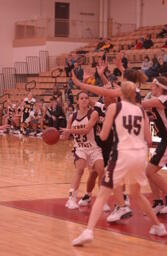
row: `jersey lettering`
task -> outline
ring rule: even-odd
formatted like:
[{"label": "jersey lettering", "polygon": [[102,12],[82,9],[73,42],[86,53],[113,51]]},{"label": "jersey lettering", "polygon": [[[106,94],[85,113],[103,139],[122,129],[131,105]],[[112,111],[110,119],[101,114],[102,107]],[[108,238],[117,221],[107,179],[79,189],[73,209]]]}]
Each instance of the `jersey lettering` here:
[{"label": "jersey lettering", "polygon": [[87,136],[85,135],[76,134],[75,136],[74,134],[75,139],[77,142],[78,143],[82,142],[83,143],[87,141]]},{"label": "jersey lettering", "polygon": [[127,116],[123,116],[123,127],[128,130],[128,132],[129,134],[134,133],[136,136],[139,135],[141,128],[141,126],[142,116],[136,116],[138,115],[132,116],[133,115],[129,115]]}]

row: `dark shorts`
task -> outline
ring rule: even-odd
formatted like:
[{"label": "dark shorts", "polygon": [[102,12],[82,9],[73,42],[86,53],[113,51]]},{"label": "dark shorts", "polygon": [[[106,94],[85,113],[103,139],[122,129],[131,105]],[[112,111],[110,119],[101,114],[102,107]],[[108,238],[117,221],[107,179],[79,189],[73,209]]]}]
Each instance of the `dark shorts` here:
[{"label": "dark shorts", "polygon": [[166,139],[162,139],[160,143],[158,143],[157,147],[153,155],[150,160],[150,163],[156,166],[158,166],[162,167],[166,165],[167,163],[167,139],[165,138]]}]

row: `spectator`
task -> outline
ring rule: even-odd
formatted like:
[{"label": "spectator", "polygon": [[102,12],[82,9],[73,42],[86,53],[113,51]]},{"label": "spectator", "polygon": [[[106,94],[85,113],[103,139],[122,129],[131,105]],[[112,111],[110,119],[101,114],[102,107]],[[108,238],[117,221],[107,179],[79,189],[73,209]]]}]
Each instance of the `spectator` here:
[{"label": "spectator", "polygon": [[103,51],[104,49],[105,52],[109,52],[109,50],[113,48],[113,45],[110,41],[110,39],[107,39],[105,43],[105,44],[99,49]]},{"label": "spectator", "polygon": [[167,63],[166,61],[165,63],[161,57],[159,60],[160,65],[159,70],[159,75],[164,76],[166,76],[167,74]]},{"label": "spectator", "polygon": [[71,116],[74,112],[74,106],[72,105],[68,105],[68,106],[65,113],[66,117],[67,122],[68,121],[70,114]]},{"label": "spectator", "polygon": [[61,128],[65,128],[66,126],[66,120],[64,112],[62,106],[60,106],[55,98],[52,98],[51,103],[46,107],[44,120],[45,124],[49,126],[50,127],[54,127],[59,130]]},{"label": "spectator", "polygon": [[128,67],[128,60],[125,53],[124,52],[121,60],[121,61],[124,68],[127,69]]},{"label": "spectator", "polygon": [[156,56],[154,56],[154,58],[152,60],[152,65],[149,69],[145,71],[146,76],[147,74],[148,80],[150,83],[153,79],[154,78],[158,76],[159,72],[160,64]]},{"label": "spectator", "polygon": [[142,37],[138,40],[136,40],[136,43],[135,48],[138,49],[142,49],[143,47],[144,38]]},{"label": "spectator", "polygon": [[158,35],[157,33],[157,38],[162,38],[167,37],[167,25],[166,23],[162,29]]},{"label": "spectator", "polygon": [[34,105],[36,101],[31,92],[30,92],[26,98],[24,98],[24,101],[22,105],[23,105],[22,109],[21,124],[21,133],[28,135],[29,132],[27,128],[28,128],[29,124],[29,116],[31,111],[33,111]]},{"label": "spectator", "polygon": [[145,56],[141,66],[141,69],[145,74],[147,70],[152,66],[152,62],[151,62],[149,57],[147,56]]},{"label": "spectator", "polygon": [[123,74],[122,73],[120,69],[116,67],[115,69],[114,67],[113,74],[114,76],[119,77]]},{"label": "spectator", "polygon": [[80,64],[79,66],[78,63],[74,63],[74,72],[77,78],[81,81],[83,81],[83,70]]},{"label": "spectator", "polygon": [[95,51],[99,51],[101,47],[102,48],[105,44],[105,42],[103,38],[101,37],[100,36],[99,41],[96,47]]},{"label": "spectator", "polygon": [[162,47],[163,48],[167,48],[167,39]]},{"label": "spectator", "polygon": [[163,48],[161,51],[161,57],[165,63],[166,61],[167,63],[167,54],[165,50]]},{"label": "spectator", "polygon": [[75,62],[72,57],[67,58],[69,59],[66,58],[65,63],[65,69],[66,75],[68,78],[71,74],[71,72],[74,67],[74,62]]},{"label": "spectator", "polygon": [[66,92],[65,91],[66,95],[68,104],[73,105],[74,101],[72,90],[70,86],[68,86]]},{"label": "spectator", "polygon": [[143,48],[148,49],[152,47],[153,46],[153,42],[151,38],[151,35],[147,35],[146,38],[143,43]]}]

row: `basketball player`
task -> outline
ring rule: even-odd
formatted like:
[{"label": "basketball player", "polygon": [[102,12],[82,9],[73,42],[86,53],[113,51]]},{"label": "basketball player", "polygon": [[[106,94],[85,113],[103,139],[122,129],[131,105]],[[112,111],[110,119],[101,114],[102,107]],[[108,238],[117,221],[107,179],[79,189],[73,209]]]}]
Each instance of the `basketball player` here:
[{"label": "basketball player", "polygon": [[136,85],[131,82],[124,82],[121,87],[122,97],[122,101],[120,102],[111,104],[108,108],[102,130],[99,137],[103,140],[107,139],[112,127],[113,129],[113,140],[114,146],[111,152],[107,170],[104,177],[100,190],[92,209],[89,219],[87,229],[77,238],[72,241],[73,245],[81,245],[85,243],[93,241],[93,230],[101,214],[102,208],[104,204],[108,199],[113,187],[119,187],[123,184],[129,184],[131,196],[134,197],[134,201],[151,220],[153,224],[149,232],[151,235],[163,236],[167,235],[167,232],[164,224],[160,223],[155,214],[149,202],[146,198],[140,191],[140,187],[146,184],[147,180],[145,174],[145,167],[148,148],[146,147],[152,143],[148,119],[147,118],[143,110],[135,104],[136,90]]},{"label": "basketball player", "polygon": [[29,124],[29,116],[31,111],[33,111],[33,108],[36,101],[31,92],[30,92],[26,98],[24,100],[22,110],[21,125],[21,133],[28,135],[28,133],[29,133],[27,129]]},{"label": "basketball player", "polygon": [[[77,129],[77,131],[72,129],[68,130],[68,132],[78,134],[85,134],[85,135],[89,133],[91,129],[94,129],[94,132],[95,140],[98,146],[102,149],[102,153],[104,161],[104,164],[106,167],[108,159],[110,150],[112,143],[112,132],[111,132],[108,140],[104,142],[100,140],[99,135],[101,130],[105,115],[105,113],[107,106],[111,103],[111,99],[106,97],[105,96],[103,100],[104,102],[105,103],[97,102],[94,107],[94,111],[91,114],[90,118],[87,124],[84,128]],[[91,199],[91,194],[94,188],[96,183],[96,179],[98,175],[98,174],[94,168],[89,172],[89,177],[87,183],[87,190],[86,194],[82,197],[78,204],[80,205],[78,206],[86,206],[90,203]],[[105,204],[103,210],[106,211],[110,211],[110,208],[108,204]],[[101,180],[100,179],[99,182],[99,186],[101,182]],[[110,89],[110,87],[112,86],[108,85]]]},{"label": "basketball player", "polygon": [[[156,214],[160,213],[165,214],[167,213],[167,180],[162,176],[158,172],[161,168],[167,164],[167,79],[164,77],[158,77],[154,79],[151,87],[151,98],[142,102],[143,107],[147,110],[151,111],[153,120],[156,126],[157,136],[161,138],[161,140],[158,144],[155,151],[147,167],[146,171],[154,197],[153,208]],[[165,204],[163,203],[162,196],[165,196]]]},{"label": "basketball player", "polygon": [[[102,150],[103,157],[104,161],[104,165],[106,168],[112,145],[113,137],[112,129],[109,136],[107,140],[106,141],[102,141],[99,136],[101,131],[105,116],[105,115],[107,108],[110,104],[111,103],[116,101],[116,99],[112,99],[109,97],[103,97],[103,103],[99,101],[95,103],[93,114],[94,118],[89,120],[87,128],[93,128],[94,126],[95,141],[96,139],[97,144]],[[87,190],[86,194],[82,197],[78,204],[80,205],[78,206],[86,206],[90,203],[91,199],[91,194],[93,189],[95,185],[97,175],[96,172],[90,172],[90,174],[87,183]],[[130,208],[127,204],[127,198],[125,194],[125,200],[126,200],[122,207],[121,215],[120,217],[131,215],[131,211],[132,212]],[[106,212],[111,210],[108,204],[105,204],[103,210]],[[109,83],[104,86],[104,87],[108,89],[111,89],[112,85]]]},{"label": "basketball player", "polygon": [[[73,150],[75,167],[76,167],[76,171],[74,175],[69,193],[69,198],[65,206],[70,209],[74,209],[79,207],[77,203],[76,198],[77,191],[79,187],[81,178],[85,169],[87,165],[91,167],[98,175],[100,181],[104,172],[104,164],[102,155],[101,148],[97,146],[94,135],[93,127],[89,128],[86,127],[88,123],[91,115],[92,120],[94,118],[91,114],[92,110],[89,107],[89,98],[86,92],[81,92],[77,96],[78,110],[74,114],[69,117],[68,123],[66,129],[62,129],[64,132],[63,137],[67,139],[70,134],[73,134],[74,140],[74,146]],[[84,132],[86,128],[87,132]]]}]

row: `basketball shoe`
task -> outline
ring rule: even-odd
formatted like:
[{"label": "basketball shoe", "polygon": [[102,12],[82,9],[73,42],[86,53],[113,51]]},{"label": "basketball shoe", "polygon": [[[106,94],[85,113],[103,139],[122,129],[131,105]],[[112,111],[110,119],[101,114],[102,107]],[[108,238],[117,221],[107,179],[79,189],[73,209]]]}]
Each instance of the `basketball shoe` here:
[{"label": "basketball shoe", "polygon": [[160,210],[160,214],[167,214],[167,195],[165,198],[165,204],[163,208],[161,209]]},{"label": "basketball shoe", "polygon": [[93,239],[94,238],[93,233],[93,231],[89,229],[85,229],[81,234],[81,235],[77,237],[77,238],[72,241],[72,244],[73,246],[82,245],[86,243],[90,243]]},{"label": "basketball shoe", "polygon": [[78,203],[79,206],[86,206],[90,204],[91,200],[91,196],[86,193],[80,200]]},{"label": "basketball shoe", "polygon": [[161,223],[158,225],[153,225],[149,231],[149,234],[153,235],[162,236],[166,236],[167,235],[167,231],[165,225]]},{"label": "basketball shoe", "polygon": [[156,215],[160,214],[162,210],[164,207],[163,200],[159,199],[160,200],[155,200],[154,199],[152,208],[153,210]]},{"label": "basketball shoe", "polygon": [[115,206],[115,207],[112,213],[107,217],[107,221],[110,222],[114,222],[119,220],[123,218],[126,218],[132,216],[132,212],[131,209],[127,206],[122,207],[118,206]]},{"label": "basketball shoe", "polygon": [[67,207],[69,209],[77,209],[79,207],[76,201],[76,198],[72,197],[69,197],[68,201],[66,202],[65,207]]},{"label": "basketball shoe", "polygon": [[[87,194],[85,194],[80,200],[78,203],[79,206],[88,206],[90,204],[91,200],[91,196]],[[106,212],[111,211],[111,210],[110,206],[106,203],[103,208],[103,211]]]}]

